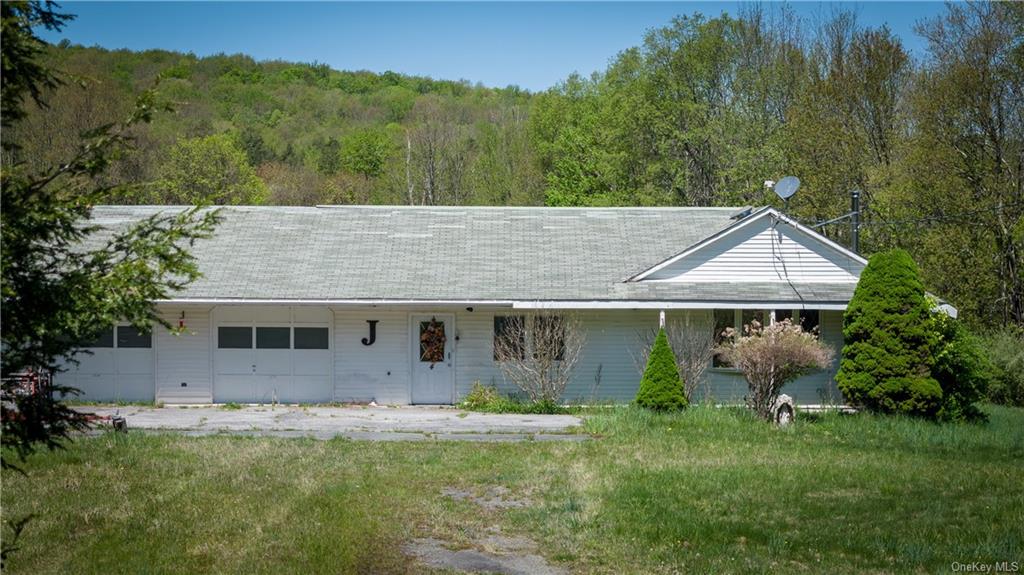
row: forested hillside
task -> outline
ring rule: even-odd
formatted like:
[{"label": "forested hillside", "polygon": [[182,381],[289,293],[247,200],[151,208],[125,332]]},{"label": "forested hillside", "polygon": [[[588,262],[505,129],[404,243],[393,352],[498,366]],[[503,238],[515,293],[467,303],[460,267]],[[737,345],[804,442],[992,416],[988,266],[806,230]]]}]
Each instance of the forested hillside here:
[{"label": "forested hillside", "polygon": [[[205,57],[161,51],[131,52],[68,45],[52,46],[48,57],[69,81],[46,98],[50,103],[3,136],[21,144],[16,160],[43,167],[65,159],[79,143],[78,133],[128,114],[135,94],[158,81],[159,96],[174,108],[136,132],[136,150],[122,157],[112,173],[111,203],[262,203],[275,204],[364,203],[513,205],[761,205],[778,201],[763,182],[795,174],[804,184],[788,208],[799,220],[813,224],[848,213],[852,189],[863,191],[862,252],[897,246],[909,249],[922,267],[930,289],[952,301],[973,323],[989,325],[1024,321],[1024,6],[1007,3],[952,4],[942,18],[918,26],[929,47],[924,57],[912,57],[890,30],[859,27],[853,14],[839,14],[821,23],[801,22],[783,6],[749,10],[735,17],[682,16],[647,34],[643,44],[618,54],[603,72],[590,77],[570,76],[560,85],[539,94],[396,74],[336,71],[315,63],[257,62],[242,55]],[[827,235],[847,243],[849,223],[823,226]]]},{"label": "forested hillside", "polygon": [[529,94],[517,89],[495,90],[454,82],[387,73],[339,72],[322,65],[256,61],[244,55],[202,57],[163,51],[129,52],[63,45],[51,49],[52,65],[75,79],[48,97],[49,111],[37,113],[17,128],[25,161],[47,164],[64,157],[78,144],[78,133],[129,113],[137,93],[152,86],[159,76],[158,93],[175,113],[161,114],[137,135],[137,151],[124,159],[115,172],[118,183],[150,182],[147,186],[124,193],[116,201],[159,203],[257,203],[309,205],[319,203],[535,203],[543,201],[540,179],[533,166],[527,138]]}]

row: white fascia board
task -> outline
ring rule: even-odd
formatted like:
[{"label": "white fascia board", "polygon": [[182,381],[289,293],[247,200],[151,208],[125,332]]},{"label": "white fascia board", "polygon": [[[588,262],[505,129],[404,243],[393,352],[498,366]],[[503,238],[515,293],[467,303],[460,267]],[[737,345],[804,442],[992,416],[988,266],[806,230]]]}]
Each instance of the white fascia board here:
[{"label": "white fascia board", "polygon": [[155,300],[156,304],[172,304],[179,305],[192,304],[215,305],[292,305],[337,306],[396,305],[403,306],[441,305],[462,306],[472,305],[505,307],[511,307],[513,302],[509,300],[410,300],[388,299],[254,299],[232,298],[183,298],[173,299]]},{"label": "white fascia board", "polygon": [[736,223],[702,240],[680,253],[665,260],[658,264],[627,279],[626,282],[633,282],[640,281],[662,269],[723,238],[742,229],[750,224],[767,216],[771,216],[789,225],[798,231],[842,254],[866,265],[867,260],[846,248],[770,207],[764,207]]},{"label": "white fascia board", "polygon": [[[841,279],[834,279],[800,280],[804,283],[838,284],[857,284],[860,278],[852,277]],[[724,282],[718,278],[707,277],[709,278],[688,278],[685,283],[692,284],[713,284],[730,283],[741,284],[742,282],[732,280],[728,282]],[[664,279],[656,279],[644,280],[644,284],[669,284],[676,285],[682,283],[674,278],[666,278]],[[784,279],[770,278],[754,280],[758,283],[785,285],[791,284]]]},{"label": "white fascia board", "polygon": [[677,309],[809,309],[834,310],[841,311],[846,309],[848,304],[841,302],[816,302],[768,301],[755,302],[745,301],[740,302],[736,301],[622,301],[533,301],[513,302],[513,309],[578,309],[582,310],[593,309],[597,310],[614,309],[650,309],[654,310]]},{"label": "white fascia board", "polygon": [[514,301],[510,300],[389,300],[385,299],[367,300],[313,299],[249,299],[227,298],[199,298],[195,299],[174,299],[158,300],[154,303],[165,305],[300,305],[323,306],[424,306],[428,305],[509,307],[515,309],[659,309],[766,309],[779,308],[845,310],[848,304],[841,302],[807,302],[803,303],[790,301],[709,301],[593,300],[589,301],[579,300]]}]

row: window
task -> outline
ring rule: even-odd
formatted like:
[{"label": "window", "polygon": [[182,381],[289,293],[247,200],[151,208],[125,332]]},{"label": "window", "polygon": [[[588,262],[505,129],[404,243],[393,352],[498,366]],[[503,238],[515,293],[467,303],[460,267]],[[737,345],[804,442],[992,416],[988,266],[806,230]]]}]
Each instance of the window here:
[{"label": "window", "polygon": [[820,324],[820,311],[815,309],[816,310],[800,310],[801,327],[806,331],[817,331]]},{"label": "window", "polygon": [[[735,318],[736,314],[735,310],[727,309],[714,309],[714,316],[715,326],[714,333],[714,337],[716,345],[721,345],[731,338],[724,333],[729,329],[735,327]],[[717,354],[714,354],[712,362],[712,367],[732,367],[729,363],[725,361]]]},{"label": "window", "polygon": [[252,327],[230,327],[220,326],[218,329],[218,348],[223,349],[252,349]]},{"label": "window", "polygon": [[775,312],[775,321],[780,322],[788,319],[792,320],[794,310],[790,309],[776,309]]},{"label": "window", "polygon": [[493,320],[494,330],[494,338],[493,353],[495,361],[504,361],[508,359],[523,359],[525,355],[525,331],[522,327],[523,316],[495,316]]},{"label": "window", "polygon": [[753,310],[747,309],[742,311],[742,319],[739,329],[742,333],[744,330],[744,326],[750,325],[755,321],[763,327],[768,324],[768,314],[763,310]]},{"label": "window", "polygon": [[553,360],[560,361],[564,359],[565,347],[565,327],[563,318],[556,316],[539,316],[534,319],[531,331],[531,335],[534,358],[550,359],[553,353]]},{"label": "window", "polygon": [[[715,341],[717,345],[721,345],[730,339],[723,334],[729,328],[733,328],[733,336],[743,335],[745,326],[755,321],[764,326],[770,319],[769,313],[765,310],[748,309],[742,310],[714,309],[715,327]],[[717,355],[712,360],[713,367],[730,368],[733,367]]]},{"label": "window", "polygon": [[290,342],[290,328],[286,327],[256,327],[256,347],[259,349],[288,349],[291,347]]},{"label": "window", "polygon": [[793,321],[793,317],[798,317],[800,324],[804,331],[812,332],[818,329],[820,317],[820,310],[812,309],[795,310],[789,309],[779,309],[775,311],[775,321],[780,322],[786,319]]},{"label": "window", "polygon": [[106,329],[98,334],[95,339],[84,346],[88,348],[114,348],[114,329],[112,327]]},{"label": "window", "polygon": [[117,338],[117,348],[150,348],[152,345],[152,337],[151,333],[145,333],[132,326],[119,326],[116,328]]},{"label": "window", "polygon": [[565,323],[563,318],[558,316],[541,316],[530,319],[527,326],[527,318],[523,316],[495,316],[494,321],[494,336],[493,353],[494,361],[524,360],[527,348],[527,332],[529,332],[529,347],[534,359],[553,359],[559,362],[565,358]]},{"label": "window", "polygon": [[328,328],[314,327],[294,327],[294,349],[319,349],[324,350],[328,349],[329,337]]}]

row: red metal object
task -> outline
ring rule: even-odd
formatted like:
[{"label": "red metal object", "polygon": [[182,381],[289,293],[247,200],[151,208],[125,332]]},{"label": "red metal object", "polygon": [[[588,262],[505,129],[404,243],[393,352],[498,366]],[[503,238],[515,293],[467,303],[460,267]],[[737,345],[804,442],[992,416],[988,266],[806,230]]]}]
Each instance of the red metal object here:
[{"label": "red metal object", "polygon": [[47,370],[30,369],[13,375],[8,379],[15,380],[14,393],[25,396],[46,393],[50,393],[52,382],[52,373]]}]

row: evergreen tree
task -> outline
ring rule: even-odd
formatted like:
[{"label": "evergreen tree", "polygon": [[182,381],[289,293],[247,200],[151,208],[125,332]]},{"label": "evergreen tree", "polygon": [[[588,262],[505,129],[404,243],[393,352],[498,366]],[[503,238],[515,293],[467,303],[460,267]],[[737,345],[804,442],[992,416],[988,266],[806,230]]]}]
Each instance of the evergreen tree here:
[{"label": "evergreen tree", "polygon": [[836,376],[837,384],[849,403],[875,411],[935,416],[942,405],[943,391],[931,372],[937,335],[931,323],[930,308],[916,265],[907,252],[898,249],[874,254],[863,271],[853,297],[844,316],[844,347],[839,371]]},{"label": "evergreen tree", "polygon": [[[2,468],[18,467],[12,456],[22,460],[39,447],[58,448],[72,431],[86,427],[84,417],[61,402],[61,396],[74,394],[76,390],[54,384],[50,393],[33,391],[24,383],[36,381],[39,374],[56,369],[61,362],[73,361],[76,353],[103,330],[120,320],[147,331],[156,323],[171,328],[157,313],[152,301],[166,298],[200,276],[197,266],[188,250],[196,240],[209,237],[220,216],[208,210],[168,210],[121,230],[111,230],[89,222],[92,204],[113,191],[99,180],[113,159],[130,147],[132,128],[148,122],[157,108],[153,92],[144,92],[126,121],[94,129],[83,137],[78,153],[57,165],[36,171],[21,163],[5,164],[0,172],[0,243],[0,285],[2,289],[2,353],[0,357],[2,429]],[[22,107],[28,98],[39,99],[57,76],[39,61],[40,40],[32,28],[39,25],[58,31],[68,17],[53,12],[53,4],[36,2],[6,2],[2,4],[3,111],[7,125],[15,126],[25,118]],[[5,137],[2,148],[6,155],[18,146]],[[9,541],[4,541],[4,556],[10,550]]]},{"label": "evergreen tree", "polygon": [[685,395],[683,383],[679,375],[675,356],[669,344],[664,329],[660,329],[652,348],[639,386],[639,390],[635,400],[637,405],[650,409],[661,411],[676,411],[687,407],[688,401]]}]

